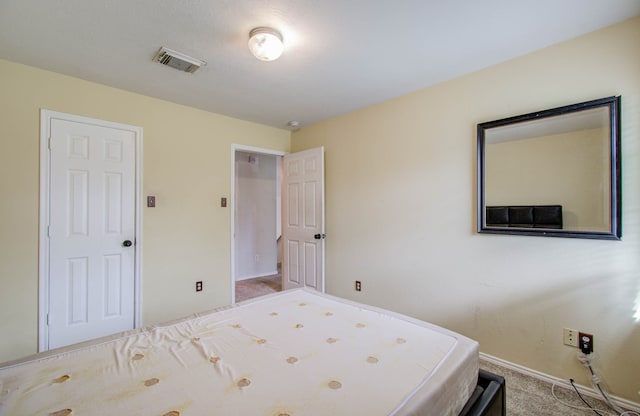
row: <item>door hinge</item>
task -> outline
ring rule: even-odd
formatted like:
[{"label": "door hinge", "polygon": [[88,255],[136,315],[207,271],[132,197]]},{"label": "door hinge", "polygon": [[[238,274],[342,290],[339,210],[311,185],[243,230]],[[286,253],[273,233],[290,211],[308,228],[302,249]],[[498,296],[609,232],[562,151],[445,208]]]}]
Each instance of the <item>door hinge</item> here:
[{"label": "door hinge", "polygon": [[51,137],[48,137],[48,149],[51,150]]},{"label": "door hinge", "polygon": [[49,226],[47,226],[47,237],[50,238],[51,236],[51,227]]},{"label": "door hinge", "polygon": [[50,317],[49,313],[47,313],[46,318],[46,325],[49,326],[50,321]]}]

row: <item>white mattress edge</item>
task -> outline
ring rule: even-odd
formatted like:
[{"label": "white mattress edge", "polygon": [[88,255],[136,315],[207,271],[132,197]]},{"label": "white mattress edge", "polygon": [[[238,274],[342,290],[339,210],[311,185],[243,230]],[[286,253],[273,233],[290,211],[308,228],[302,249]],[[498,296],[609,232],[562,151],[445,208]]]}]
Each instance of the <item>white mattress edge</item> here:
[{"label": "white mattress edge", "polygon": [[[473,392],[477,379],[479,364],[479,343],[453,331],[437,325],[396,312],[324,293],[308,288],[288,290],[289,294],[301,291],[317,296],[362,309],[385,314],[401,320],[445,334],[455,339],[454,345],[446,354],[447,359],[453,357],[453,361],[448,359],[444,360],[436,367],[429,377],[425,378],[396,408],[391,414],[398,416],[436,414],[440,416],[457,415]],[[230,305],[215,308],[156,325],[150,325],[85,342],[30,355],[16,360],[0,363],[0,369],[6,369],[30,362],[39,361],[55,355],[62,355],[98,346],[115,340],[124,339],[144,333],[150,332],[157,328],[167,328],[188,320],[231,309],[244,305],[255,304],[264,302],[273,297],[280,296],[282,291]],[[460,374],[460,379],[456,382],[457,386],[452,387],[443,382],[452,372]],[[451,388],[455,388],[457,394],[456,403],[452,406],[449,399]],[[426,401],[430,403],[428,411],[424,405]]]},{"label": "white mattress edge", "polygon": [[[479,343],[465,336],[440,326],[390,310],[338,297],[306,288],[296,289],[306,291],[312,294],[366,310],[383,313],[398,319],[448,335],[456,339],[454,347],[447,353],[446,357],[422,383],[408,396],[397,407],[391,414],[395,416],[436,414],[440,416],[458,415],[473,392],[477,383],[479,368]],[[451,406],[447,399],[449,395],[444,393],[449,387],[442,382],[452,372],[461,374],[458,389],[460,394],[455,405]],[[426,414],[424,406],[424,402],[429,402],[431,406]],[[437,409],[433,407],[434,402],[438,404]]]}]

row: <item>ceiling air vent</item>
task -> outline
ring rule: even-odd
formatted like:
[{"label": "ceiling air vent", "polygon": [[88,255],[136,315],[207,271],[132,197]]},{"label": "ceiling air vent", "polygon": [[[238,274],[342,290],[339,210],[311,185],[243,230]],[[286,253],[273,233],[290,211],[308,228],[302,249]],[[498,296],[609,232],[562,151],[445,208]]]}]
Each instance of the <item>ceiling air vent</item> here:
[{"label": "ceiling air vent", "polygon": [[206,62],[193,58],[179,52],[163,47],[161,47],[157,53],[153,60],[170,67],[189,73],[193,73],[201,67],[201,66],[206,65]]}]

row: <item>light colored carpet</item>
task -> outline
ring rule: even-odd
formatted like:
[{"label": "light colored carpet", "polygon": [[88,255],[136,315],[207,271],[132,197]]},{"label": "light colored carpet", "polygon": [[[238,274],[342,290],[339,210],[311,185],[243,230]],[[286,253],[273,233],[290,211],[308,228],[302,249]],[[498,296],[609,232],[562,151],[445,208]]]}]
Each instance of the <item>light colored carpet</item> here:
[{"label": "light colored carpet", "polygon": [[[568,389],[558,384],[554,390],[556,396],[564,402],[583,409],[574,409],[561,403],[552,395],[552,384],[540,380],[481,359],[480,367],[490,372],[503,376],[506,382],[506,396],[507,416],[554,416],[558,415],[569,416],[576,416],[595,415],[596,413],[589,409],[579,398],[573,389]],[[618,415],[602,401],[582,395],[586,401],[596,408],[601,415],[606,416]]]},{"label": "light colored carpet", "polygon": [[270,276],[262,277],[237,281],[235,286],[236,294],[236,302],[240,302],[245,300],[272,293],[277,292],[282,290],[282,277],[280,273]]}]

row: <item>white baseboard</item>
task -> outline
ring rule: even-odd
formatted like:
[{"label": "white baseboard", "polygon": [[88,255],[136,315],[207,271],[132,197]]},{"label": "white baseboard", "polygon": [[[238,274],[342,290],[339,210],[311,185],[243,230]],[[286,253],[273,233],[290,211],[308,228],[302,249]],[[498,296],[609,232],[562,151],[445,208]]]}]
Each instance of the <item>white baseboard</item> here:
[{"label": "white baseboard", "polygon": [[[550,384],[554,384],[569,389],[573,389],[570,383],[566,380],[555,377],[526,367],[506,361],[502,359],[484,353],[480,353],[480,358],[485,361],[508,369],[531,377]],[[608,395],[613,402],[623,408],[636,412],[640,412],[640,404],[609,394]],[[595,389],[576,384],[577,389],[584,395],[601,400],[603,399]]]}]

